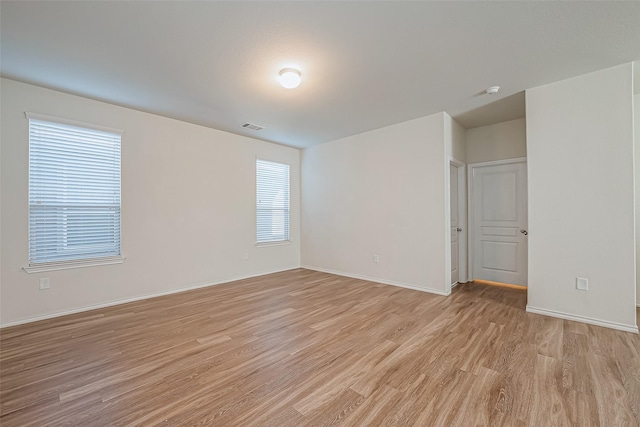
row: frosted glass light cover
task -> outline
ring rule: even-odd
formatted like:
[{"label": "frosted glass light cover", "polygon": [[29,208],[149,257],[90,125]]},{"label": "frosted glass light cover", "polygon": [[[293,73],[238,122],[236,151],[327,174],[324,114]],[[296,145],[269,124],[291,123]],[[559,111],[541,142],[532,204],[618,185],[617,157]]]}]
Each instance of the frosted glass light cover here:
[{"label": "frosted glass light cover", "polygon": [[280,71],[279,79],[280,83],[284,88],[291,89],[295,88],[299,86],[301,82],[301,78],[299,70],[288,68]]}]

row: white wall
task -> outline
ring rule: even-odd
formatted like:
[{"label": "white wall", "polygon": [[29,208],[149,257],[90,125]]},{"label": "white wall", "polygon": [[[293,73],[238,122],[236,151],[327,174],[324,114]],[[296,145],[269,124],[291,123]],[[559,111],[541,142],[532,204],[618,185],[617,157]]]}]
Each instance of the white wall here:
[{"label": "white wall", "polygon": [[491,125],[468,129],[466,132],[466,162],[470,164],[491,161],[509,159],[523,157],[527,157],[526,138],[526,120],[522,118]]},{"label": "white wall", "polygon": [[[291,268],[299,267],[299,150],[285,147],[33,86],[2,79],[1,122],[1,200],[1,321],[3,325],[25,320],[143,296]],[[30,274],[21,269],[28,264],[28,124],[24,111],[38,113],[125,130],[122,141],[122,227],[123,255],[127,258],[123,264]],[[255,248],[255,157],[291,164],[291,181],[291,244]],[[40,276],[51,278],[51,289],[44,291],[37,289]],[[241,260],[246,251],[250,260]]]},{"label": "white wall", "polygon": [[[438,113],[433,115],[345,138],[306,149],[302,152],[302,227],[303,231],[301,253],[303,266],[417,288],[446,294],[450,270],[446,265],[446,238],[449,232],[446,197],[448,169],[445,147],[444,124],[446,113]],[[379,255],[380,263],[373,263],[374,254]]]},{"label": "white wall", "polygon": [[[637,249],[640,247],[640,94],[634,94],[634,138],[635,142],[634,146],[635,168],[635,207],[636,229],[636,269],[640,264],[640,250]],[[636,271],[636,303],[639,308],[640,306],[640,274]],[[640,64],[634,64],[634,66],[640,66]],[[633,82],[636,84],[640,84],[640,82]]]},{"label": "white wall", "polygon": [[[529,205],[529,271],[528,310],[556,316],[575,317],[581,320],[629,330],[637,330],[634,302],[635,280],[633,133],[632,98],[632,64],[626,64],[532,89],[526,92]],[[575,290],[576,277],[589,278],[589,292]]]},{"label": "white wall", "polygon": [[456,121],[446,114],[445,115],[446,122],[445,125],[445,130],[450,127],[451,131],[451,140],[450,149],[448,153],[450,155],[455,159],[466,164],[466,129]]}]

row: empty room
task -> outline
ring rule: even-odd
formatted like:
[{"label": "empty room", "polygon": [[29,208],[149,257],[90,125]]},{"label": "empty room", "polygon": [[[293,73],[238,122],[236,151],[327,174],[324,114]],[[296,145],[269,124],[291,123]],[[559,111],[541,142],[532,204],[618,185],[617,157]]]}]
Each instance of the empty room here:
[{"label": "empty room", "polygon": [[640,57],[640,2],[634,1],[440,1],[0,1],[0,426],[17,426],[537,426],[640,426],[640,280]]}]

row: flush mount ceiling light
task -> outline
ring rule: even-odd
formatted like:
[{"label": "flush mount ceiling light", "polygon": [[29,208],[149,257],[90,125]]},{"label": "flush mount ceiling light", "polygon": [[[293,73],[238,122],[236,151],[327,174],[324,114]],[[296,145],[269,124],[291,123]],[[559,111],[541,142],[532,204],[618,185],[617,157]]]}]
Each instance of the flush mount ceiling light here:
[{"label": "flush mount ceiling light", "polygon": [[484,91],[488,94],[492,95],[498,93],[499,89],[500,91],[500,86],[493,86],[488,88]]},{"label": "flush mount ceiling light", "polygon": [[291,89],[295,88],[299,86],[301,82],[301,78],[300,71],[292,68],[285,68],[280,71],[279,76],[279,82],[284,88]]}]

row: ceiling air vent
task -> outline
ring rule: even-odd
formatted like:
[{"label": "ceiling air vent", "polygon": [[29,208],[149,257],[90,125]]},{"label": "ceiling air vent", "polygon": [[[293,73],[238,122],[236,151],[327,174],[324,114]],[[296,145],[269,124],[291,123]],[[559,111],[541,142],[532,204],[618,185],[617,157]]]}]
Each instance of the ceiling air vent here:
[{"label": "ceiling air vent", "polygon": [[257,131],[264,129],[264,128],[265,127],[250,123],[248,123],[248,122],[241,125],[244,129],[245,128]]}]

